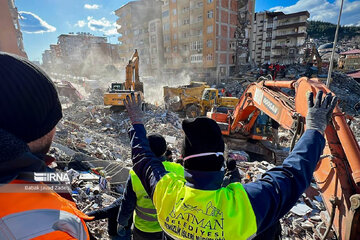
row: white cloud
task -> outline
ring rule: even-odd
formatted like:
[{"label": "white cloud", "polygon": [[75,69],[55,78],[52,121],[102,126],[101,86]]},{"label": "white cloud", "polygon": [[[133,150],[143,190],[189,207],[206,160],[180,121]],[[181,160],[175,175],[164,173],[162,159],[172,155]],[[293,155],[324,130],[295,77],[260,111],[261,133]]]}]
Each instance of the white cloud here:
[{"label": "white cloud", "polygon": [[52,32],[56,31],[56,27],[52,26],[42,19],[37,15],[31,12],[19,11],[19,16],[20,14],[19,20],[21,28],[22,31],[26,33],[39,33]]},{"label": "white cloud", "polygon": [[85,4],[84,7],[86,9],[95,10],[100,8],[100,5],[95,4],[89,5],[91,4]]},{"label": "white cloud", "polygon": [[[290,13],[308,10],[310,13],[310,19],[324,21],[333,23],[337,23],[338,14],[340,9],[341,0],[337,0],[332,3],[327,0],[298,0],[295,4],[287,7],[279,6],[274,7],[268,10],[273,11],[282,11],[285,13]],[[350,2],[349,0],[344,0],[344,5],[341,20],[341,25],[348,25],[353,24],[360,25],[360,0]]]},{"label": "white cloud", "polygon": [[80,27],[81,28],[85,26],[86,24],[87,23],[83,20],[79,20],[74,26],[76,27]]},{"label": "white cloud", "polygon": [[87,23],[88,28],[93,31],[97,31],[101,32],[106,35],[113,35],[118,34],[117,31],[118,27],[119,28],[121,27],[115,22],[116,23],[112,23],[104,17],[100,19],[95,19],[91,16],[88,16],[87,19],[88,22]]}]

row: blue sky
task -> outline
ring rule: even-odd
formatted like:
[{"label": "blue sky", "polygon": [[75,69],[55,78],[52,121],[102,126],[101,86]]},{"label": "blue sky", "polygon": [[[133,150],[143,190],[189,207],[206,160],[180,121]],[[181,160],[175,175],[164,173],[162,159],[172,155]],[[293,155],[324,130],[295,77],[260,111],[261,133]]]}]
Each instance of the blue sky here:
[{"label": "blue sky", "polygon": [[[116,36],[116,28],[118,27],[115,22],[117,18],[112,12],[128,2],[128,0],[15,0],[15,4],[22,17],[20,21],[23,34],[25,50],[31,60],[41,61],[42,52],[49,48],[49,44],[55,44],[59,35],[63,33],[76,32],[89,32],[98,36],[108,35],[108,40],[114,43],[117,41]],[[325,21],[336,22],[340,0],[285,0],[256,0],[256,11],[262,11],[266,10],[292,12],[307,10],[311,13],[311,19]],[[345,0],[344,10],[342,20],[342,24],[351,25],[360,25],[360,0]]]}]

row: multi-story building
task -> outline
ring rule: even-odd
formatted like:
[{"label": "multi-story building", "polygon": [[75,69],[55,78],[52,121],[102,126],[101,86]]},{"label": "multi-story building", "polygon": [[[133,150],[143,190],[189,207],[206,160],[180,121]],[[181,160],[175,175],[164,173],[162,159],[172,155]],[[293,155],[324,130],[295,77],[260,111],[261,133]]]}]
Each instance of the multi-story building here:
[{"label": "multi-story building", "polygon": [[251,54],[252,60],[257,64],[261,64],[265,62],[269,62],[273,63],[277,62],[285,64],[297,63],[301,57],[303,53],[302,51],[307,37],[307,20],[310,15],[307,11],[300,12],[289,14],[285,14],[282,12],[264,12],[256,13],[254,18]]},{"label": "multi-story building", "polygon": [[236,46],[235,32],[238,24],[238,1],[234,0],[227,1],[209,0],[163,0],[164,4],[162,7],[162,18],[164,35],[165,63],[165,71],[176,73],[182,72],[185,68],[188,72],[194,73],[197,79],[216,79],[219,77],[227,77],[235,66],[234,58]]},{"label": "multi-story building", "polygon": [[360,49],[355,49],[344,52],[340,52],[340,57],[338,61],[338,65],[339,69],[343,69],[345,71],[349,71],[360,70]]},{"label": "multi-story building", "polygon": [[[160,66],[163,64],[162,59],[162,51],[159,47],[162,43],[162,39],[158,39],[162,36],[161,19],[161,8],[162,2],[155,0],[142,0],[138,1],[132,1],[124,5],[115,11],[115,14],[119,17],[116,22],[122,27],[117,30],[121,35],[119,39],[121,51],[123,55],[122,59],[126,61],[131,57],[135,49],[138,50],[141,61],[141,70],[142,74],[155,74],[156,66]],[[150,32],[150,26],[152,31]]]},{"label": "multi-story building", "polygon": [[23,40],[19,22],[19,14],[17,8],[15,7],[14,0],[0,0],[0,30],[1,28],[0,35],[0,51],[8,52],[19,55],[25,57],[27,56],[24,50]]}]

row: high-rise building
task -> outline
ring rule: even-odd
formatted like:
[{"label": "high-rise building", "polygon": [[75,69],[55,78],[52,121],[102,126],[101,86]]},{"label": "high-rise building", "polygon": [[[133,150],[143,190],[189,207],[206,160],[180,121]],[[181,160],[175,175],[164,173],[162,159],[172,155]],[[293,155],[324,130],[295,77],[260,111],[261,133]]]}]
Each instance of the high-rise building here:
[{"label": "high-rise building", "polygon": [[[141,61],[141,68],[142,74],[148,74],[152,75],[157,70],[155,66],[159,66],[162,65],[162,50],[159,48],[162,42],[159,38],[162,36],[161,19],[161,8],[162,2],[155,0],[142,0],[138,1],[132,1],[124,5],[115,11],[115,13],[118,17],[117,22],[122,27],[117,30],[121,35],[119,38],[121,52],[124,56],[122,58],[125,62],[131,57],[135,49],[138,50]],[[150,35],[150,26],[152,31]],[[156,46],[156,52],[154,51]]]},{"label": "high-rise building", "polygon": [[285,14],[282,12],[262,12],[256,13],[254,18],[252,43],[251,52],[252,60],[257,64],[261,64],[265,62],[275,63],[290,64],[299,62],[300,58],[302,57],[305,41],[307,37],[307,20],[310,15],[308,11],[296,12],[298,13]]},{"label": "high-rise building", "polygon": [[235,33],[237,26],[238,20],[237,16],[238,12],[238,1],[234,0],[225,1],[213,0],[163,0],[164,4],[162,7],[162,17],[164,44],[165,54],[164,52],[165,63],[164,67],[166,72],[178,73],[185,70],[196,75],[200,79],[216,79],[219,77],[227,77],[235,67],[234,57],[236,44]]}]

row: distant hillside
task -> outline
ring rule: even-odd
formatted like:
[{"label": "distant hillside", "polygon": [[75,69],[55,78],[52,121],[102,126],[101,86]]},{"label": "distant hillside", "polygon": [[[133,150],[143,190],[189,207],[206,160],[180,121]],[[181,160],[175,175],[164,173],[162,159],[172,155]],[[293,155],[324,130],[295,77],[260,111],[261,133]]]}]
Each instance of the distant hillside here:
[{"label": "distant hillside", "polygon": [[[318,38],[324,37],[328,39],[329,41],[333,41],[335,32],[336,30],[336,25],[328,22],[316,21],[309,21],[309,25],[307,30],[310,37],[320,39]],[[356,36],[360,36],[360,27],[352,26],[341,26],[339,29],[339,40],[346,39],[350,39]]]}]

